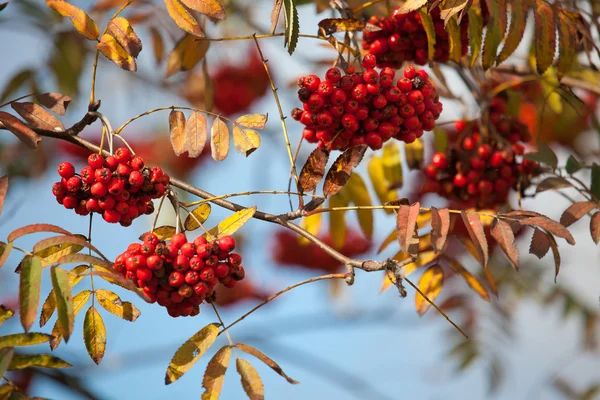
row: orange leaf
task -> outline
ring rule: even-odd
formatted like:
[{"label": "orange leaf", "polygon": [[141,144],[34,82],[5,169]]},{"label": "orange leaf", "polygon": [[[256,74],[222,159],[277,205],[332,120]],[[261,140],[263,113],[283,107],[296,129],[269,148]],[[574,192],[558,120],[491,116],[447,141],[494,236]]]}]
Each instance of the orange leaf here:
[{"label": "orange leaf", "polygon": [[[536,65],[538,73],[541,75],[551,66],[555,55],[556,39],[555,21],[553,9],[544,1],[535,1],[536,7],[534,8],[535,24],[535,49]],[[570,44],[574,46],[576,44]]]},{"label": "orange leaf", "polygon": [[[442,268],[437,264],[430,267],[424,272],[419,280],[418,285],[419,288],[433,303],[443,288],[444,276]],[[430,304],[419,292],[415,292],[415,303],[416,309],[421,317],[430,307]]]},{"label": "orange leaf", "polygon": [[445,247],[450,226],[450,217],[449,210],[445,208],[439,210],[435,207],[431,207],[432,221],[431,244],[433,248],[436,252],[442,252]]},{"label": "orange leaf", "polygon": [[102,53],[107,58],[112,61],[121,68],[128,71],[133,72],[137,71],[137,66],[135,60],[121,45],[114,37],[108,34],[104,34],[99,42],[96,46]]},{"label": "orange leaf", "polygon": [[180,0],[183,4],[191,9],[215,19],[225,19],[226,17],[225,10],[223,6],[220,1],[216,0]]},{"label": "orange leaf", "polygon": [[417,218],[419,214],[420,202],[415,202],[412,206],[402,205],[398,208],[397,220],[397,226],[398,240],[400,244],[401,251],[411,254],[416,254],[417,250],[414,245],[418,245],[418,236],[415,244],[414,239],[416,235],[416,229],[418,229],[416,225]]},{"label": "orange leaf", "polygon": [[151,37],[152,39],[153,51],[156,63],[159,64],[162,60],[164,56],[164,42],[159,30],[155,27],[151,27],[150,30]]},{"label": "orange leaf", "polygon": [[167,11],[170,16],[181,29],[195,36],[204,37],[204,33],[197,19],[192,15],[187,7],[179,0],[164,0]]},{"label": "orange leaf", "polygon": [[195,66],[203,59],[209,47],[210,42],[203,40],[195,40],[195,37],[187,33],[182,39],[177,42],[174,48],[169,55],[167,60],[166,77],[168,77],[178,72],[191,70]]},{"label": "orange leaf", "polygon": [[482,298],[486,301],[489,301],[489,295],[487,291],[480,281],[468,271],[459,263],[453,259],[448,259],[449,263],[453,271],[458,274],[462,276],[470,287]]},{"label": "orange leaf", "polygon": [[535,228],[533,236],[530,244],[529,253],[536,255],[540,259],[544,257],[550,248],[550,243],[547,236],[544,232],[539,229]]},{"label": "orange leaf", "polygon": [[590,212],[598,207],[596,203],[591,201],[587,201],[583,202],[578,202],[574,203],[564,211],[560,219],[560,224],[567,227],[574,223]]},{"label": "orange leaf", "polygon": [[36,128],[58,132],[64,131],[64,127],[58,119],[38,105],[34,103],[28,102],[18,103],[20,102],[14,102],[10,105],[16,112],[32,126]]},{"label": "orange leaf", "polygon": [[593,240],[596,245],[600,242],[600,211],[594,214],[591,219],[590,224],[590,232]]},{"label": "orange leaf", "polygon": [[113,36],[120,45],[133,57],[137,57],[142,49],[142,42],[134,31],[129,22],[125,18],[119,17],[110,21],[107,28],[107,33]]},{"label": "orange leaf", "polygon": [[41,141],[43,139],[39,135],[27,126],[21,121],[17,118],[12,115],[5,112],[0,111],[0,125],[2,125],[16,136],[31,149],[35,149]]},{"label": "orange leaf", "polygon": [[547,217],[542,215],[518,220],[521,224],[526,225],[533,226],[541,228],[554,235],[562,238],[566,240],[569,244],[574,245],[575,241],[573,237],[569,231],[562,225],[555,221]]},{"label": "orange leaf", "polygon": [[7,196],[8,186],[9,185],[8,176],[5,175],[0,178],[0,215],[1,215],[6,196]]},{"label": "orange leaf", "polygon": [[95,22],[82,10],[62,0],[46,0],[46,4],[51,8],[60,13],[60,14],[69,18],[79,33],[90,40],[97,40],[99,34],[99,30]]},{"label": "orange leaf", "polygon": [[329,157],[329,153],[322,149],[317,148],[311,153],[301,171],[298,184],[298,190],[302,192],[310,192],[314,190],[323,177],[325,172],[325,168]]},{"label": "orange leaf", "polygon": [[479,260],[482,266],[486,269],[489,257],[488,246],[483,227],[479,214],[475,212],[468,212],[464,210],[461,213],[464,223],[467,229],[472,241],[476,248]]},{"label": "orange leaf", "polygon": [[218,116],[214,121],[211,130],[211,152],[212,156],[216,161],[220,161],[224,160],[227,156],[229,151],[230,143],[229,130],[227,124]]},{"label": "orange leaf", "polygon": [[186,123],[185,116],[182,111],[176,110],[172,110],[169,115],[170,138],[173,150],[176,156],[178,156],[185,152],[186,127]]},{"label": "orange leaf", "polygon": [[513,266],[513,268],[518,269],[519,261],[519,253],[517,248],[514,244],[514,234],[512,229],[510,225],[506,222],[498,219],[494,219],[491,228],[491,234],[493,238],[497,241],[500,246],[502,250],[506,255]]},{"label": "orange leaf", "polygon": [[207,125],[205,116],[195,110],[189,117],[185,126],[185,139],[184,150],[187,151],[190,158],[195,158],[199,157],[203,150],[207,139]]}]

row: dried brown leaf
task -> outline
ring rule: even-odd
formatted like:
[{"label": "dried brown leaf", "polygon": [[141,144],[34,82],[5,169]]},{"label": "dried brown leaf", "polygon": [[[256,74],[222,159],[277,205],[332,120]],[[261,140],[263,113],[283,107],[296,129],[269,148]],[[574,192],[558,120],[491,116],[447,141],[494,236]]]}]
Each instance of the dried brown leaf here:
[{"label": "dried brown leaf", "polygon": [[64,126],[58,119],[38,105],[34,103],[28,102],[18,103],[20,102],[14,102],[10,105],[16,112],[32,126],[36,128],[58,132],[64,131]]},{"label": "dried brown leaf", "polygon": [[180,0],[184,5],[191,9],[215,19],[225,19],[226,17],[225,10],[221,2],[217,0]]},{"label": "dried brown leaf", "polygon": [[27,126],[21,121],[17,118],[12,115],[5,112],[0,111],[0,123],[7,129],[11,132],[30,148],[33,149],[37,148],[42,139],[39,135]]},{"label": "dried brown leaf", "polygon": [[540,259],[544,257],[547,253],[550,248],[550,242],[547,235],[539,229],[535,228],[530,245],[529,253],[535,255]]},{"label": "dried brown leaf", "polygon": [[[415,235],[418,227],[416,226],[417,218],[419,214],[420,204],[418,201],[409,206],[405,205],[401,205],[398,210],[397,217],[397,233],[401,251],[406,253],[415,255],[418,251],[418,236]],[[415,236],[416,236],[416,244],[415,241]]]},{"label": "dried brown leaf", "polygon": [[432,228],[431,235],[431,244],[435,252],[443,252],[445,247],[449,231],[450,225],[450,217],[449,210],[445,208],[439,210],[435,207],[431,207],[432,220],[431,223]]},{"label": "dried brown leaf", "polygon": [[514,244],[514,234],[512,228],[509,223],[499,219],[494,219],[491,226],[491,235],[498,243],[503,252],[504,252],[515,269],[518,269],[519,263],[519,253],[517,248]]},{"label": "dried brown leaf", "polygon": [[165,47],[164,42],[159,30],[155,27],[150,27],[150,33],[152,41],[153,52],[156,63],[159,64],[163,60],[165,51]]},{"label": "dried brown leaf", "polygon": [[211,130],[211,153],[214,160],[219,161],[224,160],[227,156],[229,151],[230,143],[229,129],[226,123],[218,116],[214,121]]},{"label": "dried brown leaf", "polygon": [[325,174],[325,168],[329,157],[329,153],[322,149],[317,148],[311,153],[301,171],[298,183],[298,190],[301,192],[310,192],[314,190]]},{"label": "dried brown leaf", "polygon": [[590,212],[598,207],[597,203],[590,201],[586,201],[584,202],[578,202],[574,203],[565,210],[560,218],[560,222],[563,226],[567,227],[574,223]]},{"label": "dried brown leaf", "polygon": [[283,4],[283,0],[274,0],[274,3],[273,8],[271,14],[271,23],[270,34],[275,34],[281,11]]},{"label": "dried brown leaf", "polygon": [[532,226],[541,228],[554,235],[562,238],[566,240],[569,244],[574,245],[575,241],[569,230],[559,223],[547,217],[543,216],[537,216],[521,219],[520,222],[523,226],[524,225]]},{"label": "dried brown leaf", "polygon": [[600,211],[594,214],[591,219],[590,224],[590,230],[591,236],[595,244],[598,244],[600,241]]},{"label": "dried brown leaf", "polygon": [[336,160],[328,172],[324,182],[323,192],[325,196],[333,195],[339,192],[348,180],[353,168],[357,166],[361,161],[367,148],[367,145],[358,145],[350,148],[344,151]]},{"label": "dried brown leaf", "polygon": [[37,100],[45,107],[59,115],[64,115],[72,99],[71,97],[58,93],[50,92],[47,93],[36,95]]},{"label": "dried brown leaf", "polygon": [[336,32],[351,31],[357,31],[365,29],[365,23],[361,19],[347,18],[329,18],[321,20],[318,24],[319,27],[322,28],[325,34],[328,35],[332,34]]},{"label": "dried brown leaf", "polygon": [[[1,177],[0,180],[0,214],[1,216],[2,212],[6,196],[7,196],[8,186],[9,185],[8,176],[4,175],[6,176]],[[2,265],[1,263],[0,266]]]},{"label": "dried brown leaf", "polygon": [[170,140],[174,152],[176,156],[180,156],[182,154],[186,151],[185,147],[186,137],[186,122],[184,113],[178,110],[172,110],[169,115]]},{"label": "dried brown leaf", "polygon": [[478,213],[474,212],[468,212],[464,210],[461,213],[462,218],[477,252],[480,263],[486,269],[489,257],[488,246],[482,222]]},{"label": "dried brown leaf", "polygon": [[536,193],[537,193],[549,190],[556,190],[569,187],[573,186],[569,181],[564,178],[560,177],[548,177],[538,184],[536,189]]},{"label": "dried brown leaf", "polygon": [[195,111],[189,117],[185,126],[185,137],[184,150],[187,151],[190,158],[195,158],[199,157],[203,150],[207,140],[207,125],[205,116],[199,112]]}]

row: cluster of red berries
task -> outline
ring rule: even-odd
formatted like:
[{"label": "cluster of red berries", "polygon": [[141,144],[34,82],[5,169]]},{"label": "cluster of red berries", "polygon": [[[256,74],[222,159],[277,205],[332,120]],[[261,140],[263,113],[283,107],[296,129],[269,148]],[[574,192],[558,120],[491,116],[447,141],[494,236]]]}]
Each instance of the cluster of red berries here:
[{"label": "cluster of red berries", "polygon": [[133,243],[128,246],[127,250],[115,259],[114,269],[133,282],[149,297],[150,301],[165,307],[171,317],[196,316],[200,312],[199,305],[206,300],[212,302],[215,288],[219,282],[227,288],[232,288],[245,277],[245,271],[241,265],[242,259],[240,255],[232,252],[236,244],[232,236],[224,236],[212,242],[201,236],[189,243],[182,232],[172,236],[169,243],[159,239],[155,234],[151,233],[144,236],[142,243]]},{"label": "cluster of red berries", "polygon": [[119,223],[123,226],[129,226],[135,218],[143,214],[151,214],[155,211],[152,200],[161,197],[165,193],[170,177],[159,167],[145,168],[143,159],[138,156],[133,156],[128,148],[118,148],[113,155],[105,157],[97,153],[89,154],[88,159],[88,165],[83,167],[77,175],[74,166],[69,162],[63,162],[57,168],[62,180],[53,184],[52,191],[58,202],[68,209],[74,209],[78,215],[87,215],[92,212],[100,213],[108,223]]},{"label": "cluster of red berries", "polygon": [[374,55],[366,55],[362,63],[365,71],[361,73],[355,72],[351,66],[343,77],[338,68],[329,68],[323,81],[315,75],[309,75],[299,79],[298,97],[303,104],[303,110],[295,107],[292,111],[292,117],[306,126],[302,135],[309,143],[318,143],[319,148],[331,150],[342,150],[350,147],[366,144],[372,149],[380,149],[384,143],[392,137],[410,144],[422,136],[424,130],[432,130],[442,110],[442,106],[436,89],[429,80],[426,72],[410,66],[405,68],[403,76],[394,84],[395,71],[390,68],[384,68],[379,72],[374,69],[376,62]]},{"label": "cluster of red berries", "polygon": [[[380,28],[378,31],[364,30],[363,35],[363,49],[377,57],[377,66],[399,69],[406,60],[420,65],[426,65],[428,58],[428,39],[419,12],[413,11],[402,15],[397,8],[390,17],[382,17],[372,16],[368,22]],[[438,7],[430,12],[433,22],[436,38],[434,60],[438,62],[447,62],[449,58],[449,35],[444,26],[444,22],[440,16],[440,11]],[[468,18],[466,14],[462,19],[460,24],[461,46],[462,55],[466,54],[468,47]]]},{"label": "cluster of red berries", "polygon": [[517,157],[522,155],[525,149],[521,141],[531,140],[527,126],[519,122],[517,118],[507,118],[503,116],[506,111],[506,103],[497,97],[492,103],[489,115],[490,131],[485,137],[480,133],[478,121],[456,121],[456,138],[445,153],[439,152],[434,154],[430,165],[425,167],[425,173],[428,179],[423,188],[423,192],[436,192],[444,197],[481,208],[490,207],[505,203],[511,187],[517,189],[519,180],[523,191],[529,184],[531,177],[538,174],[539,165],[535,162]]}]

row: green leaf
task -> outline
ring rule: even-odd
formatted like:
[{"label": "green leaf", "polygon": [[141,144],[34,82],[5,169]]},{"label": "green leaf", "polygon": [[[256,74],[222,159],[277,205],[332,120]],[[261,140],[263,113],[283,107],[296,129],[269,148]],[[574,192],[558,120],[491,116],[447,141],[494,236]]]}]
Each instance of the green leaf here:
[{"label": "green leaf", "polygon": [[55,266],[51,268],[51,275],[53,288],[57,304],[58,320],[61,332],[67,343],[72,332],[74,324],[74,308],[72,295],[67,272],[59,267]]},{"label": "green leaf", "polygon": [[486,0],[489,11],[489,21],[487,26],[487,30],[484,42],[482,60],[482,65],[485,70],[493,66],[496,59],[497,50],[505,35],[507,23],[507,13],[505,0]]},{"label": "green leaf", "polygon": [[0,377],[4,375],[8,369],[14,356],[14,350],[11,348],[3,348],[5,349],[0,349]]},{"label": "green leaf", "polygon": [[428,43],[428,60],[431,61],[433,60],[435,52],[436,36],[433,22],[431,17],[425,10],[421,9],[419,12],[420,18],[427,37]]},{"label": "green leaf", "polygon": [[502,49],[496,60],[497,65],[503,62],[511,56],[517,48],[523,38],[525,30],[529,8],[528,1],[522,0],[510,0],[511,8],[511,21],[507,36]]},{"label": "green leaf", "polygon": [[573,155],[570,155],[567,161],[565,169],[568,174],[573,174],[577,172],[582,169],[585,166],[579,162]]},{"label": "green leaf", "polygon": [[18,72],[14,74],[11,78],[7,80],[7,83],[4,88],[0,97],[0,103],[4,103],[8,99],[15,93],[30,79],[34,76],[34,71],[29,69],[25,69]]},{"label": "green leaf", "polygon": [[165,384],[168,385],[176,381],[187,372],[210,347],[217,338],[219,331],[219,324],[213,323],[204,327],[184,343],[175,353],[167,369],[165,379]]},{"label": "green leaf", "polygon": [[[535,49],[536,65],[538,73],[541,75],[551,66],[554,58],[556,45],[556,34],[554,12],[552,8],[544,1],[535,1],[536,7],[534,8],[535,22]],[[576,46],[573,42],[571,45]]]},{"label": "green leaf", "polygon": [[30,329],[34,322],[39,304],[41,284],[42,267],[40,259],[34,256],[27,255],[23,260],[21,264],[22,268],[20,276],[19,294],[20,314],[21,324],[26,332]]},{"label": "green leaf", "polygon": [[600,200],[600,165],[594,163],[591,169],[591,177],[590,190],[592,194],[595,198]]},{"label": "green leaf", "polygon": [[459,63],[462,55],[461,30],[457,22],[457,18],[458,17],[454,16],[446,20],[446,29],[448,33],[449,37],[449,45],[450,43],[449,55],[449,59]]},{"label": "green leaf", "polygon": [[68,368],[73,366],[65,361],[57,357],[51,355],[45,354],[29,354],[25,355],[15,355],[13,358],[8,371],[21,370],[27,368],[33,367],[50,368],[54,369],[57,368]]},{"label": "green leaf", "polygon": [[[43,327],[52,316],[57,306],[55,294],[53,288],[42,306],[42,310],[40,316],[40,327]],[[90,267],[87,265],[81,265],[74,268],[68,273],[69,281],[69,286],[72,288],[83,279],[83,275]]]},{"label": "green leaf", "polygon": [[7,320],[11,318],[14,314],[14,311],[7,307],[3,305],[0,305],[0,326]]},{"label": "green leaf", "polygon": [[295,0],[284,0],[285,31],[285,38],[284,45],[287,46],[289,55],[292,55],[297,45],[299,33],[299,23],[298,12],[295,4]]},{"label": "green leaf", "polygon": [[436,152],[445,152],[447,148],[448,144],[448,136],[446,131],[445,130],[438,127],[434,127],[433,133],[434,137],[434,145]]},{"label": "green leaf", "polygon": [[483,20],[481,15],[481,11],[479,7],[470,7],[468,11],[469,20],[468,33],[469,37],[470,55],[470,65],[473,66],[476,62],[480,55],[483,37]]},{"label": "green leaf", "polygon": [[547,165],[553,168],[557,168],[558,160],[557,156],[551,148],[545,144],[541,143],[538,146],[538,153],[528,153],[524,155],[524,158],[530,160],[539,162]]},{"label": "green leaf", "polygon": [[191,212],[188,216],[185,221],[184,226],[187,231],[191,231],[196,229],[200,227],[200,223],[204,223],[208,218],[210,214],[211,210],[211,206],[207,203],[203,203],[191,211]]},{"label": "green leaf", "polygon": [[26,346],[30,346],[48,342],[53,336],[47,334],[41,333],[21,333],[19,334],[13,334],[4,336],[0,336],[0,349],[8,347]]},{"label": "green leaf", "polygon": [[89,355],[96,364],[99,364],[104,356],[106,344],[106,329],[101,316],[95,307],[92,304],[86,313],[84,321],[84,333],[83,333],[85,345]]}]

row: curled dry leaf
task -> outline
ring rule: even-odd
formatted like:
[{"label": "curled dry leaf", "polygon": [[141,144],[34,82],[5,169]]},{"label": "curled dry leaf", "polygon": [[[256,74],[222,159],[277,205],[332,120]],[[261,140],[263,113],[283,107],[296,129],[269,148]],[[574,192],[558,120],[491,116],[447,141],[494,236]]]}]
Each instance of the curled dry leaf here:
[{"label": "curled dry leaf", "polygon": [[71,97],[58,93],[50,92],[48,93],[40,94],[36,95],[37,100],[45,107],[59,115],[64,115],[72,99]]},{"label": "curled dry leaf", "polygon": [[[442,268],[437,264],[428,268],[422,275],[419,280],[418,285],[419,288],[433,303],[443,288],[444,276]],[[421,317],[428,310],[431,304],[417,291],[415,294],[415,306],[418,313]]]},{"label": "curled dry leaf", "polygon": [[241,381],[243,388],[250,400],[264,400],[264,386],[258,373],[254,367],[246,360],[238,357],[236,360],[236,367],[241,379]]},{"label": "curled dry leaf", "polygon": [[600,211],[594,214],[591,219],[590,224],[590,231],[592,239],[596,245],[600,242]]},{"label": "curled dry leaf", "polygon": [[[1,216],[2,212],[6,196],[7,196],[8,186],[9,185],[8,176],[5,175],[0,178],[0,214]],[[1,263],[0,266],[2,265]]]},{"label": "curled dry leaf", "polygon": [[203,400],[218,400],[222,387],[226,371],[230,361],[231,354],[231,350],[230,346],[225,346],[218,350],[211,360],[209,362],[202,381],[202,386],[205,390],[201,398]]},{"label": "curled dry leaf", "polygon": [[109,21],[107,28],[107,33],[113,36],[125,51],[134,58],[138,56],[142,49],[142,42],[134,31],[127,19],[119,17]]},{"label": "curled dry leaf", "polygon": [[560,218],[560,222],[563,226],[567,227],[574,223],[590,212],[598,207],[597,203],[590,201],[586,201],[584,202],[578,202],[574,203],[565,210]]},{"label": "curled dry leaf", "polygon": [[462,218],[473,243],[475,245],[480,263],[486,269],[489,257],[488,246],[482,222],[478,213],[474,212],[468,212],[464,210],[461,213]]},{"label": "curled dry leaf", "polygon": [[251,129],[245,129],[241,128],[238,124],[234,122],[233,127],[233,140],[235,149],[240,153],[245,155],[247,157],[255,151],[259,147],[261,142],[261,138],[260,134],[256,131]]},{"label": "curled dry leaf", "polygon": [[242,343],[238,343],[234,346],[242,351],[253,356],[257,358],[268,366],[272,369],[278,374],[284,378],[291,384],[298,384],[299,382],[289,377],[282,369],[278,364],[266,355],[253,347]]},{"label": "curled dry leaf", "polygon": [[114,37],[108,34],[103,34],[100,41],[96,46],[104,56],[123,69],[134,73],[137,69],[136,61],[122,46]]},{"label": "curled dry leaf", "polygon": [[86,313],[84,321],[84,342],[89,355],[96,364],[99,364],[104,357],[106,344],[106,329],[104,323],[100,314],[92,304]]},{"label": "curled dry leaf", "polygon": [[336,160],[329,170],[325,179],[323,190],[325,196],[332,195],[338,193],[347,182],[354,167],[358,166],[362,159],[367,148],[367,145],[358,145],[350,148],[344,151]]},{"label": "curled dry leaf", "polygon": [[69,18],[78,32],[86,38],[90,40],[96,40],[99,36],[99,30],[95,22],[82,10],[63,0],[46,0],[46,4],[51,8],[60,13],[60,14]]},{"label": "curled dry leaf", "polygon": [[182,111],[176,110],[172,110],[169,115],[170,140],[174,152],[176,156],[179,156],[185,152],[186,127],[186,123],[185,116]]},{"label": "curled dry leaf", "polygon": [[283,0],[274,0],[274,5],[271,14],[271,23],[270,34],[275,34],[281,11],[283,4]]},{"label": "curled dry leaf", "polygon": [[439,210],[435,207],[431,207],[431,211],[432,219],[431,224],[432,228],[431,235],[431,244],[435,252],[443,252],[446,244],[450,226],[450,217],[449,210],[445,208]]},{"label": "curled dry leaf", "polygon": [[43,139],[39,135],[27,126],[21,121],[17,118],[12,115],[5,112],[0,111],[0,123],[7,129],[11,132],[31,149],[35,149],[41,141]]},{"label": "curled dry leaf", "polygon": [[180,71],[186,71],[190,70],[200,62],[205,56],[211,42],[204,40],[198,40],[193,36],[189,34],[185,34],[185,36],[177,42],[174,48],[170,53],[167,59],[166,77],[169,77]]},{"label": "curled dry leaf", "polygon": [[515,269],[518,269],[519,263],[519,253],[517,248],[514,244],[514,234],[511,225],[505,221],[498,219],[494,219],[491,226],[491,235],[498,243],[503,252],[504,252]]},{"label": "curled dry leaf", "polygon": [[207,139],[207,124],[205,116],[199,112],[195,111],[189,117],[185,126],[185,137],[184,150],[187,151],[190,158],[196,158],[200,156],[205,146]]},{"label": "curled dry leaf", "polygon": [[418,227],[416,226],[417,218],[419,214],[420,206],[420,202],[416,202],[409,206],[405,205],[401,205],[398,210],[397,217],[397,233],[401,251],[406,253],[415,255],[418,251],[418,240],[417,231]]},{"label": "curled dry leaf", "polygon": [[225,10],[221,2],[217,0],[180,0],[184,5],[191,9],[215,19],[225,19],[226,17]]},{"label": "curled dry leaf", "polygon": [[18,114],[32,126],[36,128],[58,132],[64,131],[64,126],[58,119],[38,105],[34,103],[28,102],[18,103],[20,102],[14,102],[10,105]]},{"label": "curled dry leaf", "polygon": [[301,192],[310,192],[314,190],[325,174],[325,168],[329,157],[329,153],[322,149],[316,148],[309,156],[300,173],[298,184],[298,190]]},{"label": "curled dry leaf", "polygon": [[547,235],[544,232],[537,228],[535,228],[530,245],[529,253],[535,255],[540,259],[544,257],[547,253],[550,248],[550,242]]},{"label": "curled dry leaf", "polygon": [[541,216],[530,217],[518,220],[523,225],[533,226],[541,228],[550,233],[554,235],[562,238],[566,240],[569,244],[574,245],[575,241],[569,230],[559,223],[547,217],[539,215]]},{"label": "curled dry leaf", "polygon": [[556,190],[564,188],[571,187],[572,185],[568,180],[562,177],[548,177],[538,184],[536,191],[537,193],[549,190]]},{"label": "curled dry leaf", "polygon": [[226,123],[218,116],[214,121],[211,130],[211,153],[214,160],[218,161],[222,161],[227,157],[229,150],[230,144],[229,129]]},{"label": "curled dry leaf", "polygon": [[204,33],[198,21],[186,6],[179,0],[164,0],[167,11],[169,15],[177,25],[183,30],[197,37],[205,37]]}]

